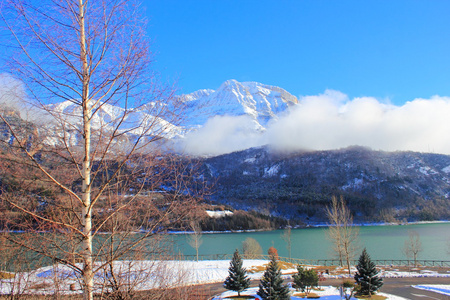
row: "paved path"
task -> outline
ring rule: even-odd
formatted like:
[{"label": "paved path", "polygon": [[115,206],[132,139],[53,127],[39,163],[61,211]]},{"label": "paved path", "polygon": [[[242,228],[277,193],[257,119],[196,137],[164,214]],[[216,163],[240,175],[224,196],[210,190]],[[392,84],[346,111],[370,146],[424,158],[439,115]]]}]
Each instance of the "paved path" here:
[{"label": "paved path", "polygon": [[[384,278],[384,284],[380,291],[382,292],[402,297],[411,300],[450,300],[450,296],[448,296],[432,292],[412,288],[411,285],[432,284],[450,284],[450,278],[435,278],[429,277],[415,278],[411,277],[411,278],[405,277],[407,278]],[[223,287],[221,282],[212,284],[203,285],[209,296],[211,297],[226,291]],[[342,283],[342,279],[329,279],[320,282],[321,285],[328,286],[337,286]],[[252,281],[250,286],[257,286],[260,281]]]},{"label": "paved path", "polygon": [[450,300],[450,296],[447,296],[442,294],[426,291],[413,288],[411,285],[432,284],[450,284],[450,278],[432,278],[428,277],[424,278],[384,278],[384,284],[381,290],[383,292],[403,297],[407,299],[418,300],[436,299],[439,300]]}]

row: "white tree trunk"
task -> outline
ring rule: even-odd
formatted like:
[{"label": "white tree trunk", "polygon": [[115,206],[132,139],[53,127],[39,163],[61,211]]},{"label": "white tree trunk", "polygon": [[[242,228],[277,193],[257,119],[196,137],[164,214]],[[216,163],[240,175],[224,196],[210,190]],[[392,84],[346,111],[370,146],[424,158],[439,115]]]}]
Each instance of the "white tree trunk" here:
[{"label": "white tree trunk", "polygon": [[83,0],[79,0],[79,13],[80,17],[79,21],[80,31],[80,49],[82,68],[82,100],[83,122],[84,156],[82,170],[82,211],[81,220],[83,231],[83,251],[82,253],[84,266],[83,267],[84,295],[84,299],[89,300],[93,300],[93,280],[94,276],[93,271],[92,248],[92,221],[91,198],[91,173],[90,158],[91,136],[91,110],[89,98],[89,68],[87,60],[87,52],[85,26],[85,4]]}]

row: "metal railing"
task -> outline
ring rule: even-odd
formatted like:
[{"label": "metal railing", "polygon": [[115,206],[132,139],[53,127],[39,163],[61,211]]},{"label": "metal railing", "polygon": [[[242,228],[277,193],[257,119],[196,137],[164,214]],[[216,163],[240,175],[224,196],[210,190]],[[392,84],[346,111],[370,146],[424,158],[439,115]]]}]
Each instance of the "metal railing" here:
[{"label": "metal railing", "polygon": [[[419,266],[442,267],[450,267],[450,260],[417,260],[385,259],[383,260],[371,260],[378,266]],[[299,265],[310,265],[333,266],[338,266],[344,264],[346,264],[337,259],[303,259],[282,257],[278,257],[278,260]],[[198,261],[211,260],[231,260],[233,254],[210,254],[208,255],[198,255]],[[169,257],[165,256],[164,259],[177,260],[186,260],[193,261],[197,260],[197,255],[180,255],[178,256]],[[267,255],[259,255],[247,257],[242,255],[243,259],[260,259],[267,260],[271,258]],[[351,265],[355,265],[359,262],[356,260],[350,260]]]}]

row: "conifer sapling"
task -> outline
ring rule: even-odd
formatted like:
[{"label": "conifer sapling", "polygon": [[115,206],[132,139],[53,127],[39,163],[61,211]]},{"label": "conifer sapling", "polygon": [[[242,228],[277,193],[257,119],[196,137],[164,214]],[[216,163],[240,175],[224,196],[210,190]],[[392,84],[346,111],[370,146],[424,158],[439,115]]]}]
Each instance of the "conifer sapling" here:
[{"label": "conifer sapling", "polygon": [[297,268],[297,274],[294,274],[292,278],[293,278],[293,287],[297,289],[299,289],[307,295],[311,292],[312,288],[318,285],[319,279],[318,275],[316,271],[312,269],[308,270],[305,270],[302,266],[298,265]]},{"label": "conifer sapling", "polygon": [[236,249],[233,255],[228,272],[229,274],[224,283],[224,286],[226,289],[238,292],[238,296],[240,296],[240,292],[244,290],[249,287],[250,280],[247,275],[246,269],[242,267],[244,266],[238,250]]},{"label": "conifer sapling", "polygon": [[363,295],[367,295],[371,296],[375,292],[383,285],[383,281],[381,277],[378,276],[378,272],[376,269],[375,263],[372,262],[369,255],[365,248],[359,258],[357,268],[357,272],[354,277],[355,281],[360,287],[359,294]]},{"label": "conifer sapling", "polygon": [[289,290],[288,286],[283,284],[283,280],[281,276],[281,271],[275,256],[271,256],[271,260],[264,273],[259,285],[259,289],[257,293],[263,300],[290,300]]}]

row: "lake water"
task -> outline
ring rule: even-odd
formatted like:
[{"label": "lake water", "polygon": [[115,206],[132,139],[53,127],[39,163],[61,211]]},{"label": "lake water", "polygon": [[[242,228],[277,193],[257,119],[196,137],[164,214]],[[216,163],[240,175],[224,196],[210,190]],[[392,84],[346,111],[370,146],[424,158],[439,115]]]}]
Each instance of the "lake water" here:
[{"label": "lake water", "polygon": [[[429,224],[394,225],[384,226],[359,226],[359,239],[358,244],[361,250],[366,247],[372,259],[407,259],[402,251],[405,242],[408,238],[408,230],[414,230],[419,234],[423,249],[417,258],[421,260],[450,260],[450,223],[435,223]],[[282,239],[283,229],[274,231],[235,233],[202,234],[202,243],[199,249],[199,255],[220,254],[232,254],[236,248],[241,249],[243,241],[248,237],[256,239],[260,244],[265,255],[269,247],[273,246],[278,250],[278,254],[283,257],[288,257],[286,242]],[[302,229],[292,229],[291,241],[292,245],[292,258],[309,259],[333,259],[332,246],[326,235],[327,228],[306,228]],[[185,255],[192,255],[196,252],[188,243],[188,235],[173,235],[172,238],[175,244],[176,250]]]}]

